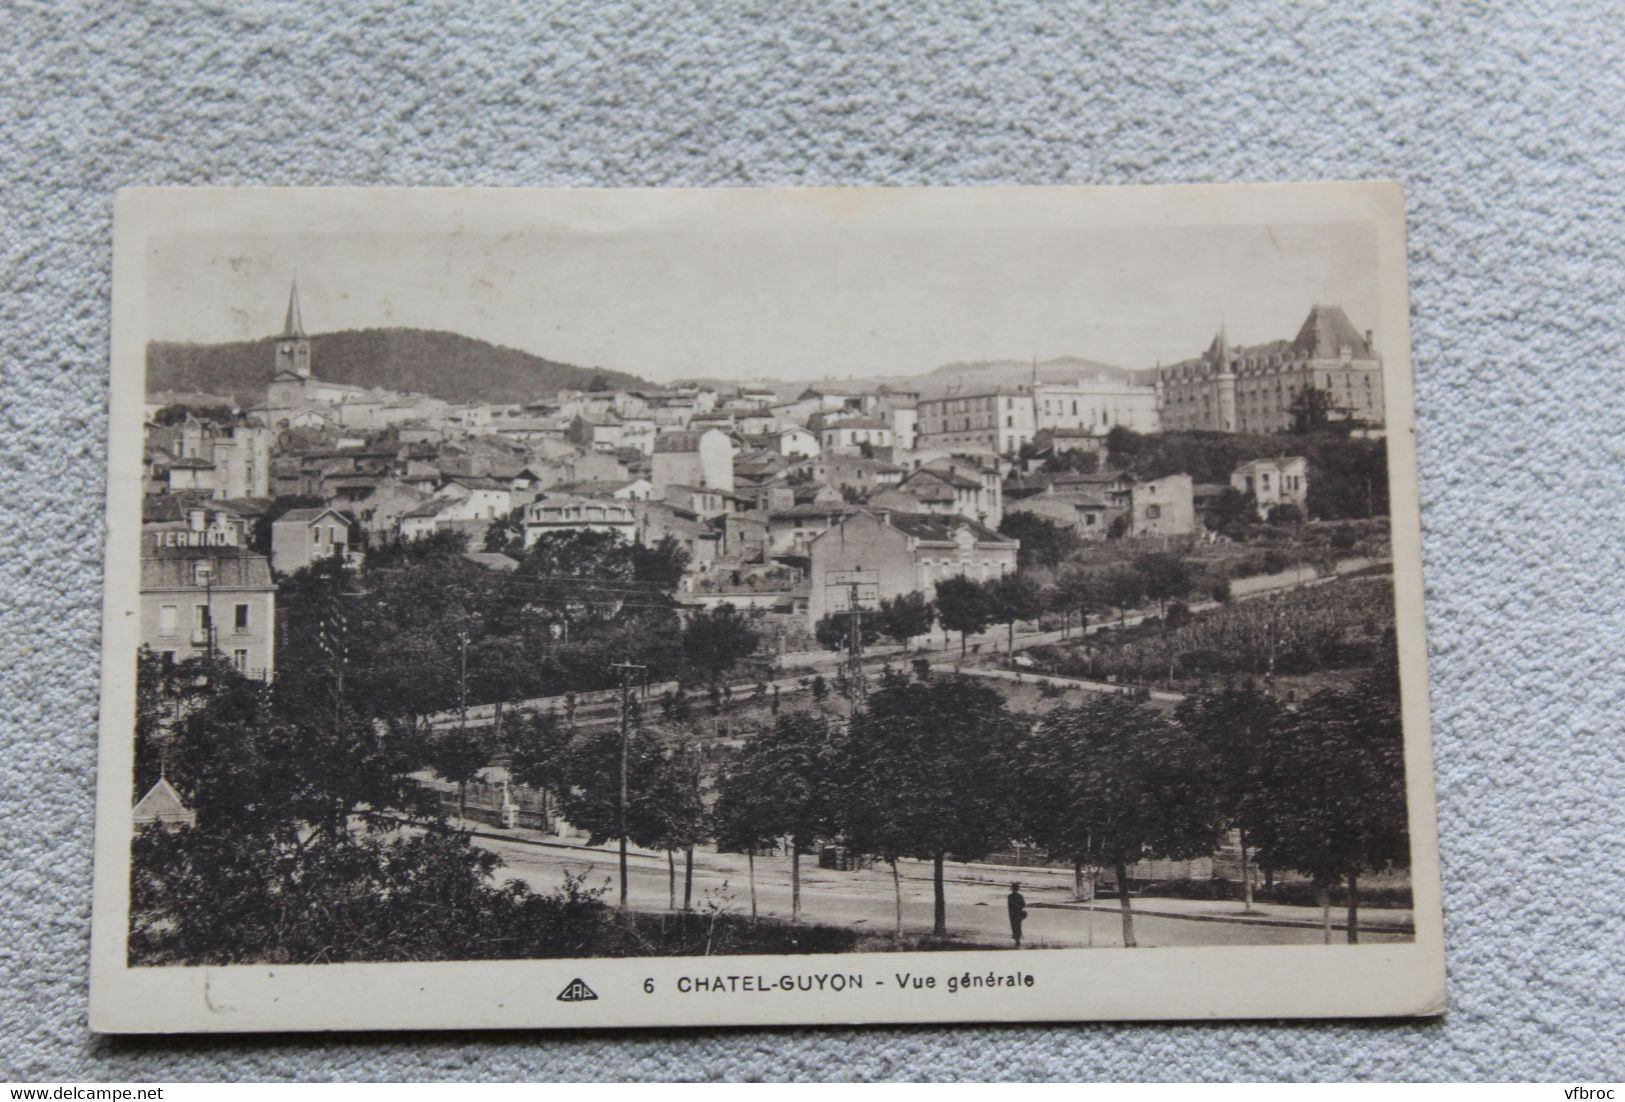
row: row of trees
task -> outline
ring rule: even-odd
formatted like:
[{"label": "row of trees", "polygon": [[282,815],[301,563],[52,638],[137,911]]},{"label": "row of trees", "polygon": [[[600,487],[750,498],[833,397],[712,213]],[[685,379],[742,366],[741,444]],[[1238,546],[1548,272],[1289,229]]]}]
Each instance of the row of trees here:
[{"label": "row of trees", "polygon": [[930,860],[933,866],[934,934],[946,934],[945,861],[975,860],[1020,840],[1074,867],[1080,897],[1093,897],[1093,882],[1110,871],[1117,885],[1126,945],[1135,944],[1128,867],[1148,857],[1183,859],[1211,854],[1228,829],[1239,831],[1247,907],[1252,907],[1249,863],[1307,873],[1328,904],[1331,886],[1345,882],[1350,906],[1348,938],[1358,938],[1358,880],[1365,872],[1408,863],[1397,673],[1391,657],[1351,689],[1321,692],[1295,711],[1249,685],[1186,700],[1173,717],[1123,695],[1093,696],[1035,719],[1011,711],[995,688],[965,677],[907,676],[889,669],[844,725],[816,712],[785,713],[748,739],[736,759],[708,787],[695,758],[638,729],[628,735],[629,804],[620,816],[619,734],[600,730],[566,733],[549,717],[535,717],[513,752],[515,778],[559,793],[561,812],[600,842],[621,838],[671,854],[672,903],[676,901],[675,853],[686,854],[684,908],[688,907],[694,847],[705,840],[749,856],[752,917],[756,914],[755,857],[782,849],[789,854],[793,922],[802,916],[800,858],[825,840],[883,860],[892,870],[901,933],[900,857]]},{"label": "row of trees", "polygon": [[881,601],[879,607],[856,616],[849,611],[829,612],[815,626],[815,636],[829,650],[850,650],[854,631],[860,633],[865,647],[884,637],[906,646],[911,639],[928,633],[934,624],[960,635],[962,655],[968,652],[968,636],[1004,624],[1013,647],[1015,623],[1038,620],[1046,611],[1061,613],[1064,631],[1070,631],[1074,615],[1082,628],[1089,615],[1114,609],[1125,621],[1128,612],[1151,600],[1164,615],[1169,603],[1189,597],[1196,582],[1187,564],[1175,554],[1148,551],[1119,567],[1103,571],[1081,563],[1066,563],[1058,572],[1014,572],[983,581],[955,575],[937,583],[934,601],[916,592]]},{"label": "row of trees", "polygon": [[709,814],[687,823],[686,841],[703,833],[723,848],[755,855],[788,840],[794,917],[800,915],[799,858],[820,840],[832,840],[891,864],[895,884],[899,857],[933,862],[934,933],[946,933],[945,860],[974,860],[1021,840],[1074,867],[1080,891],[1110,871],[1118,886],[1125,945],[1135,945],[1128,868],[1145,857],[1190,858],[1212,854],[1225,830],[1239,830],[1244,861],[1307,873],[1328,903],[1331,886],[1346,882],[1350,904],[1348,940],[1358,938],[1358,879],[1367,871],[1406,865],[1408,858],[1397,678],[1391,661],[1348,691],[1324,691],[1294,712],[1252,687],[1231,687],[1212,697],[1189,699],[1173,717],[1123,695],[1099,695],[1033,719],[1010,711],[997,690],[966,677],[914,678],[890,670],[844,726],[812,713],[787,714],[751,738],[721,779]]},{"label": "row of trees", "polygon": [[[544,714],[507,725],[494,744],[472,745],[467,731],[432,735],[407,722],[380,723],[335,698],[327,713],[282,714],[269,691],[213,659],[195,659],[167,670],[150,654],[142,656],[137,734],[138,788],[165,774],[198,816],[192,831],[142,833],[134,850],[131,955],[144,960],[434,959],[450,955],[572,955],[592,943],[567,940],[592,907],[573,892],[539,901],[518,885],[495,886],[492,858],[453,840],[393,834],[401,820],[434,825],[439,803],[412,778],[427,765],[453,776],[505,754],[518,781],[556,793],[560,812],[600,841],[623,838],[667,852],[675,908],[677,854],[685,854],[684,907],[690,903],[694,846],[707,842],[750,855],[752,918],[755,914],[755,856],[788,844],[795,919],[801,912],[799,858],[827,840],[891,864],[901,930],[900,858],[932,862],[935,932],[946,933],[945,861],[977,859],[1020,840],[1073,867],[1081,888],[1109,871],[1118,885],[1126,945],[1135,944],[1127,869],[1146,857],[1187,858],[1211,853],[1226,829],[1239,830],[1245,860],[1306,873],[1324,894],[1339,881],[1348,885],[1350,940],[1358,935],[1358,879],[1369,870],[1405,865],[1408,851],[1397,677],[1391,657],[1351,689],[1320,692],[1294,711],[1247,686],[1187,701],[1172,717],[1122,695],[1093,696],[1035,719],[1010,710],[996,689],[970,678],[886,672],[844,723],[809,712],[780,713],[719,773],[710,776],[693,750],[664,741],[633,716],[626,743],[627,803],[620,803],[622,737],[606,728],[573,729]],[[396,949],[385,945],[389,911],[406,907],[414,933]],[[546,917],[548,933],[509,929],[527,915]],[[478,920],[462,931],[464,908]],[[469,929],[487,941],[464,944]]]},{"label": "row of trees", "polygon": [[466,543],[459,533],[446,533],[373,547],[359,573],[325,560],[290,577],[280,585],[276,694],[283,707],[294,711],[325,695],[335,654],[342,651],[346,695],[360,710],[383,717],[418,717],[468,704],[495,703],[614,687],[611,661],[628,659],[648,668],[650,678],[716,680],[755,650],[758,635],[749,617],[730,606],[680,619],[672,594],[683,565],[683,552],[668,540],[654,547],[623,543],[610,534],[577,533],[546,536],[525,552],[517,570],[507,573],[487,569],[465,558]]}]

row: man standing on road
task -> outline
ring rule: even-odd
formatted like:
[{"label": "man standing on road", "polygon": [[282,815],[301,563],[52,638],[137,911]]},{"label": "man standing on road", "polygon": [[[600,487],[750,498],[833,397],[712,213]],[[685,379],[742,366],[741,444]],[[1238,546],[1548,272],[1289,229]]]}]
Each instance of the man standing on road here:
[{"label": "man standing on road", "polygon": [[1022,942],[1022,932],[1023,922],[1026,916],[1025,901],[1019,890],[1019,882],[1012,882],[1010,894],[1006,897],[1013,940],[1016,948],[1020,949]]}]

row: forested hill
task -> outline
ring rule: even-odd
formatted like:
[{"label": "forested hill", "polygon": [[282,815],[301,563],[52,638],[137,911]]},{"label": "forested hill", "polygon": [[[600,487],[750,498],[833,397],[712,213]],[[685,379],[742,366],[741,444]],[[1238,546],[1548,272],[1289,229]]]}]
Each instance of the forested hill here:
[{"label": "forested hill", "polygon": [[[561,388],[586,388],[598,375],[609,388],[649,386],[645,381],[628,374],[567,364],[449,332],[406,328],[348,330],[311,336],[312,372],[320,379],[341,383],[423,393],[451,401],[521,402],[549,396]],[[153,342],[147,346],[147,392],[178,390],[232,395],[244,407],[260,400],[272,373],[275,337],[260,340],[212,344]]]}]

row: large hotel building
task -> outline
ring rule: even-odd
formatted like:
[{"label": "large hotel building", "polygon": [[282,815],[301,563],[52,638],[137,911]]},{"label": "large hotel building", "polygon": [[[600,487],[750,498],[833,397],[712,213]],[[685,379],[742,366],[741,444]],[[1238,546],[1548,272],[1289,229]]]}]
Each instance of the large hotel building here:
[{"label": "large hotel building", "polygon": [[1162,429],[1169,431],[1192,430],[1270,433],[1292,428],[1293,406],[1302,392],[1313,387],[1329,394],[1328,417],[1379,426],[1383,419],[1382,361],[1374,347],[1371,331],[1359,332],[1339,305],[1315,305],[1292,341],[1279,340],[1252,346],[1230,346],[1223,328],[1201,356],[1160,369],[1158,383]]}]

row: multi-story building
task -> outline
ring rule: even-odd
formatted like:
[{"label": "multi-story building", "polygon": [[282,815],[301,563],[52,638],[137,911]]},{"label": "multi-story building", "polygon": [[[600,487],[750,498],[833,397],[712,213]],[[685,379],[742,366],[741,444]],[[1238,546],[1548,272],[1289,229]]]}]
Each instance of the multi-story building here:
[{"label": "multi-story building", "polygon": [[861,607],[877,607],[880,601],[917,591],[930,600],[938,580],[962,575],[981,582],[1015,571],[1019,542],[1003,536],[982,525],[958,516],[880,515],[856,510],[811,541],[809,549],[808,623],[815,625],[826,613],[851,609],[854,598]]},{"label": "multi-story building", "polygon": [[322,559],[333,557],[345,558],[350,548],[350,519],[333,509],[315,507],[289,510],[272,523],[271,567],[281,574],[290,574]]},{"label": "multi-story building", "polygon": [[1101,437],[1117,426],[1141,433],[1159,432],[1158,393],[1155,385],[1142,385],[1101,379],[1068,383],[1040,383],[1034,390],[1036,424],[1039,430],[1082,430]]},{"label": "multi-story building", "polygon": [[894,442],[894,434],[890,420],[875,417],[855,417],[826,425],[821,431],[820,437],[821,447],[824,452],[845,450],[856,451],[866,444],[878,448],[891,448]]},{"label": "multi-story building", "polygon": [[1170,474],[1157,479],[1136,483],[1131,487],[1129,533],[1133,536],[1187,536],[1197,531],[1192,478],[1186,474]]},{"label": "multi-story building", "polygon": [[179,537],[172,527],[160,527],[143,531],[140,590],[141,642],[171,663],[215,651],[245,675],[269,682],[273,674],[276,588],[266,558],[233,544],[208,541],[218,538],[200,529]]},{"label": "multi-story building", "polygon": [[[1223,326],[1207,350],[1199,356],[1158,370],[1162,429],[1265,433],[1282,432],[1293,427],[1295,411],[1315,400],[1326,418],[1380,426],[1384,417],[1382,363],[1369,329],[1359,332],[1339,305],[1314,305],[1294,339],[1249,346],[1231,345]],[[1321,399],[1304,398],[1305,391],[1320,391]]]},{"label": "multi-story building", "polygon": [[512,492],[509,485],[492,478],[475,476],[455,476],[446,479],[433,496],[457,503],[452,512],[440,512],[441,519],[474,520],[493,520],[507,515],[513,509]]},{"label": "multi-story building", "polygon": [[920,501],[928,512],[939,515],[958,515],[995,529],[1003,522],[1003,485],[997,470],[992,467],[984,467],[968,460],[949,458],[934,460],[907,475],[896,485],[899,490]]},{"label": "multi-story building", "polygon": [[999,455],[1014,455],[1023,444],[1033,440],[1037,430],[1032,391],[1020,388],[999,387],[986,391],[919,400],[917,407],[917,447],[921,449],[939,448],[966,453],[978,452]]},{"label": "multi-story building", "polygon": [[915,448],[918,437],[918,411],[911,399],[909,404],[890,404],[883,407],[882,415],[890,421],[895,447],[910,450]]},{"label": "multi-story building", "polygon": [[659,494],[668,485],[699,485],[731,492],[734,488],[733,475],[733,459],[735,445],[727,433],[717,429],[709,429],[702,431],[683,431],[663,433],[656,437],[651,465],[650,480]]},{"label": "multi-story building", "polygon": [[1308,463],[1302,456],[1256,459],[1238,467],[1231,475],[1231,487],[1252,496],[1255,500],[1260,517],[1265,518],[1274,506],[1291,503],[1303,511],[1307,507]]},{"label": "multi-story building", "polygon": [[634,541],[638,527],[636,506],[631,502],[614,499],[593,499],[562,495],[550,495],[527,505],[524,515],[524,537],[526,546],[530,547],[545,535],[558,532],[595,532],[611,534],[628,543]]},{"label": "multi-story building", "polygon": [[203,418],[191,417],[171,425],[149,427],[145,436],[150,450],[165,457],[160,464],[168,473],[164,488],[169,491],[203,490],[218,498],[269,497],[271,492],[271,458],[273,433],[256,418],[241,417],[222,423]]}]

